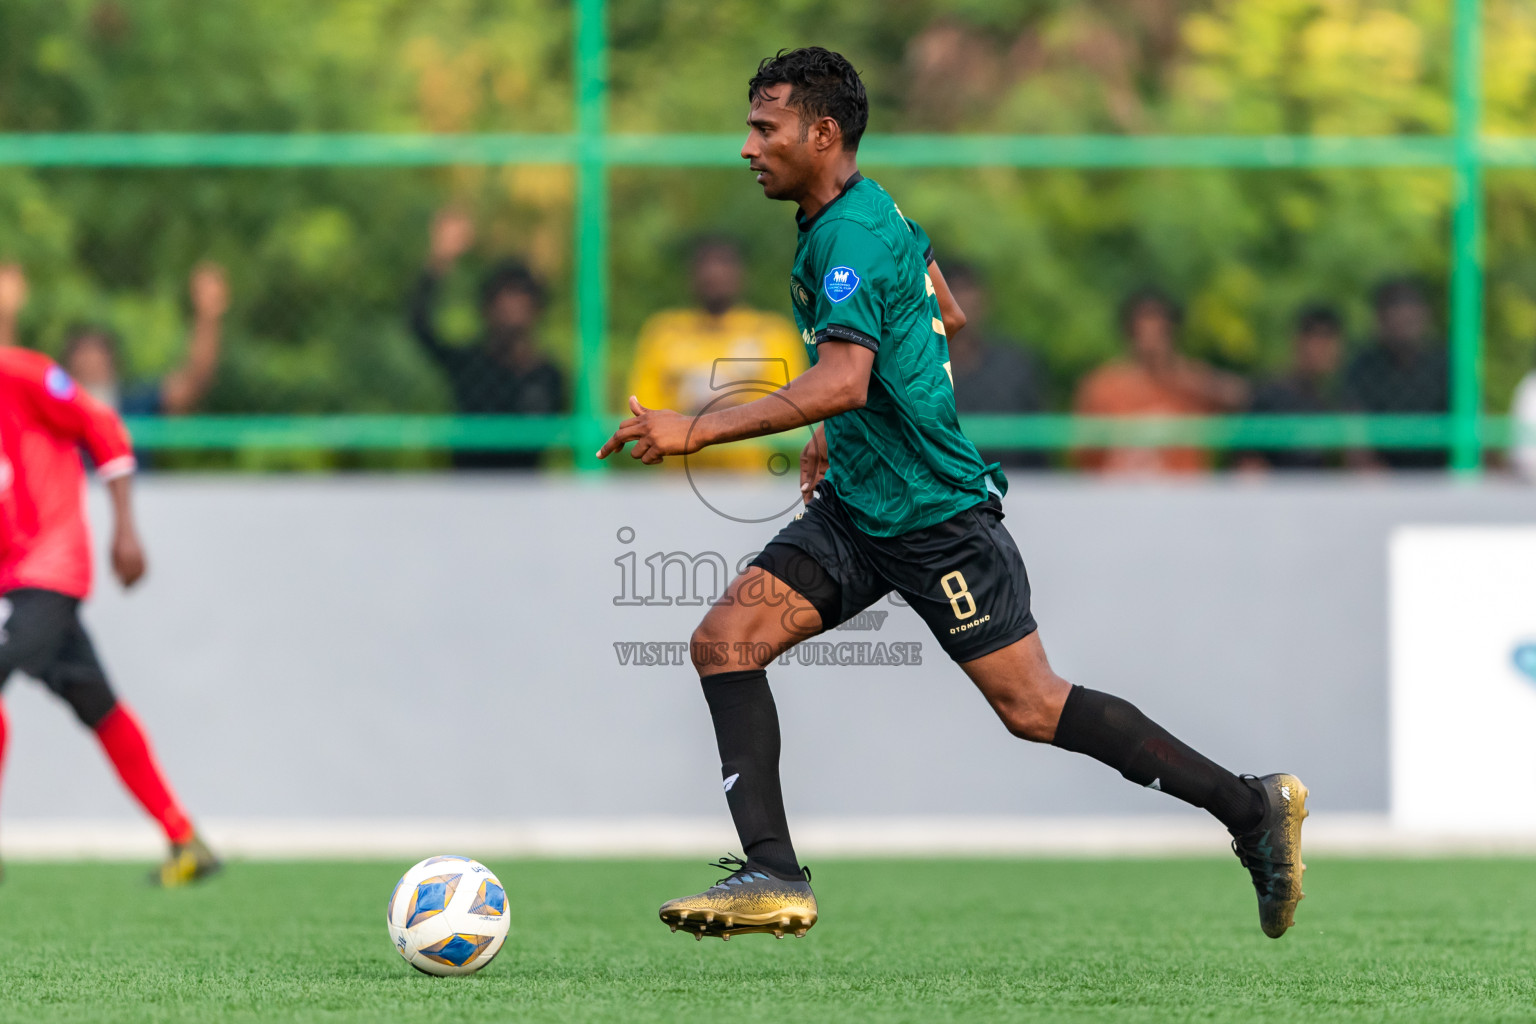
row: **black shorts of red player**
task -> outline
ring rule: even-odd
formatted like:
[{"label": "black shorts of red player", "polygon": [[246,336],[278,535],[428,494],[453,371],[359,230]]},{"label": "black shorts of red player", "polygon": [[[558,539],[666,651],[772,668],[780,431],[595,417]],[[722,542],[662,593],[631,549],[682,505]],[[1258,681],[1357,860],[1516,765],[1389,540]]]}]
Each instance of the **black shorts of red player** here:
[{"label": "black shorts of red player", "polygon": [[0,596],[0,689],[17,670],[35,678],[70,705],[81,722],[93,730],[118,703],[79,615],[80,600],[57,592],[37,589],[17,589]]}]

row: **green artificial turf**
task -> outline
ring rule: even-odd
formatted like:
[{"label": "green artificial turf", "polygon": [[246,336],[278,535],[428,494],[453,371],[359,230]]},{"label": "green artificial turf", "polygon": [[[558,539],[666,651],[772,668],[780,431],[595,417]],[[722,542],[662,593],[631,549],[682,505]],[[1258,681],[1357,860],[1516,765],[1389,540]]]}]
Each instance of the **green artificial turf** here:
[{"label": "green artificial turf", "polygon": [[796,1020],[1205,1020],[1214,1021],[1536,1019],[1536,862],[1512,860],[1376,862],[1315,859],[1296,928],[1278,942],[1262,936],[1245,873],[1229,861],[824,861],[815,865],[822,920],[805,939],[741,936],[728,943],[669,933],[654,917],[659,902],[713,882],[712,870],[692,862],[491,862],[507,887],[514,913],[512,933],[499,958],[468,978],[430,979],[408,968],[388,943],[382,910],[403,864],[237,863],[200,888],[162,893],[143,884],[144,866],[115,864],[12,864],[0,892],[0,1019],[26,1021]]}]

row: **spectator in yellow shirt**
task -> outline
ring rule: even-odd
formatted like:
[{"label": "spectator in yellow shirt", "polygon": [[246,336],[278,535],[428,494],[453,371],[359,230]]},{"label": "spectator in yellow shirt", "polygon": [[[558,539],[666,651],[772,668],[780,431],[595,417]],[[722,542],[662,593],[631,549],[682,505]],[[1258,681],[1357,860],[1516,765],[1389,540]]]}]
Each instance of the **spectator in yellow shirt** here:
[{"label": "spectator in yellow shirt", "polygon": [[[627,390],[649,408],[670,408],[696,415],[711,405],[716,409],[761,397],[763,391],[787,384],[807,367],[808,359],[799,332],[785,316],[739,306],[745,268],[739,247],[729,239],[710,238],[695,245],[690,263],[691,285],[698,308],[666,310],[651,315],[640,331]],[[767,438],[708,448],[687,458],[689,468],[728,469],[755,472],[765,470],[774,447]],[[682,459],[667,462],[683,465]]]}]

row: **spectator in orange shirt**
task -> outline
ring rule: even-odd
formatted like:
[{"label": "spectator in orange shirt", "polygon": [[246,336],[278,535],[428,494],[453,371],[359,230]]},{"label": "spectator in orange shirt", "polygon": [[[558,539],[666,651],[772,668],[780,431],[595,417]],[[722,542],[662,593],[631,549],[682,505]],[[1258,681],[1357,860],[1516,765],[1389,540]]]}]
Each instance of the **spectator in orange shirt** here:
[{"label": "spectator in orange shirt", "polygon": [[[1247,407],[1249,388],[1244,380],[1178,353],[1177,336],[1182,311],[1172,299],[1155,290],[1143,290],[1130,295],[1121,305],[1119,323],[1128,345],[1127,355],[1093,371],[1080,384],[1073,404],[1076,414],[1094,416],[1190,416],[1236,411]],[[1073,453],[1073,464],[1088,470],[1109,473],[1197,473],[1211,468],[1210,453],[1199,448],[1150,448],[1080,449]]]}]

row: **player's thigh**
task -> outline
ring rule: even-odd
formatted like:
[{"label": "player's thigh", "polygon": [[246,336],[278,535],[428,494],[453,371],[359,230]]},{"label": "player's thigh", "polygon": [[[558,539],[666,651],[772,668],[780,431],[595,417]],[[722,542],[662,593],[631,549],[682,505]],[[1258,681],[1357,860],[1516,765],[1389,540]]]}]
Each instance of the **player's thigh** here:
[{"label": "player's thigh", "polygon": [[71,627],[67,629],[59,649],[49,666],[38,677],[49,689],[68,704],[83,724],[94,729],[116,705],[117,701],[91,640],[78,616],[77,608]]},{"label": "player's thigh", "polygon": [[753,564],[733,580],[720,600],[713,605],[693,633],[690,646],[693,662],[701,675],[764,667],[795,643],[822,630],[821,618],[814,604],[804,595],[760,565]]},{"label": "player's thigh", "polygon": [[795,644],[842,623],[887,593],[891,587],[874,570],[857,545],[851,526],[836,503],[818,496],[802,515],[785,526],[711,609],[694,635],[694,660],[702,673],[763,667]]},{"label": "player's thigh", "polygon": [[977,660],[1031,635],[1037,628],[1030,606],[1030,587],[1023,560],[1013,539],[1002,525],[1000,512],[989,504],[964,511],[934,527],[891,538],[871,539],[879,553],[881,569],[890,577],[900,595],[911,605],[952,660],[962,663]]},{"label": "player's thigh", "polygon": [[77,623],[78,600],[52,591],[22,589],[11,591],[0,597],[0,686],[18,669],[41,680],[63,647],[72,624]]}]

